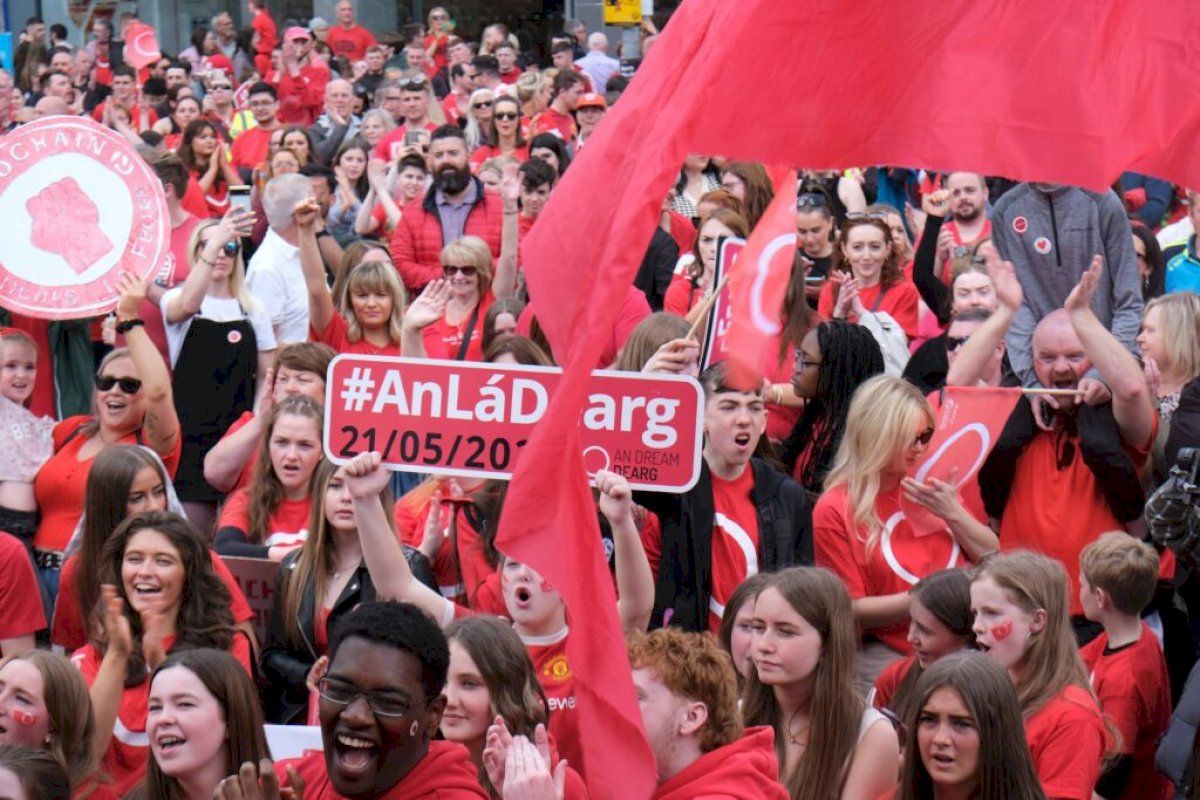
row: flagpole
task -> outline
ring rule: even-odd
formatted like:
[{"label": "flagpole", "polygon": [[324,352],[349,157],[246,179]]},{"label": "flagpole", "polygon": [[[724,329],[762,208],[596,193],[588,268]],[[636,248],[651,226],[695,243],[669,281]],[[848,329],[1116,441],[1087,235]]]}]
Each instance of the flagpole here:
[{"label": "flagpole", "polygon": [[704,322],[709,312],[728,282],[728,276],[722,277],[722,279],[713,292],[708,295],[700,304],[696,309],[698,313],[693,322],[689,330],[684,338],[699,341],[696,337],[699,329]]},{"label": "flagpole", "polygon": [[1046,388],[1035,387],[1031,388],[1022,388],[1022,393],[1026,395],[1064,396],[1077,396],[1081,392],[1076,389],[1052,389]]}]

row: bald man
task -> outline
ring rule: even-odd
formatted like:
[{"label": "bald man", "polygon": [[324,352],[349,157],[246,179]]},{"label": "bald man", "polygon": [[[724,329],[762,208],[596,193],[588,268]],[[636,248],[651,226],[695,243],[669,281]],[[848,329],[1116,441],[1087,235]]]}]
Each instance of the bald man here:
[{"label": "bald man", "polygon": [[590,76],[595,92],[602,94],[606,91],[608,82],[613,75],[620,74],[620,62],[606,54],[609,44],[607,38],[603,33],[596,32],[589,35],[587,39],[588,53],[574,63]]},{"label": "bald man", "polygon": [[352,112],[354,96],[352,83],[343,79],[332,79],[326,86],[324,96],[324,112],[316,121],[310,131],[313,138],[318,159],[326,164],[331,164],[338,149],[346,142],[352,140],[359,130],[361,119]]},{"label": "bald man", "polygon": [[48,94],[43,96],[34,106],[34,117],[37,118],[60,115],[70,115],[73,113],[68,104],[61,96]]},{"label": "bald man", "polygon": [[[1096,633],[1082,615],[1077,581],[1078,559],[1084,547],[1106,531],[1123,530],[1140,517],[1144,499],[1138,474],[1148,458],[1159,424],[1140,365],[1097,317],[1090,303],[1104,279],[1102,259],[1096,257],[1066,299],[1065,308],[1052,311],[1039,322],[1032,337],[1033,367],[1040,385],[1064,394],[1036,394],[1021,400],[980,473],[980,485],[988,515],[998,520],[1001,550],[1023,548],[1042,552],[1061,561],[1072,579],[1070,608],[1077,635],[1083,641]],[[1100,378],[1085,377],[1093,367]]]}]

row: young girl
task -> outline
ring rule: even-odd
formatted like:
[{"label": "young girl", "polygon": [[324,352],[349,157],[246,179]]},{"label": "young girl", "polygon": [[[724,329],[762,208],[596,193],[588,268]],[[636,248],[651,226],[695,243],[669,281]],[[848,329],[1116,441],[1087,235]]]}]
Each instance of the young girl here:
[{"label": "young girl", "polygon": [[[545,726],[550,716],[547,700],[524,644],[511,625],[498,617],[482,615],[458,620],[445,628],[450,650],[450,663],[445,688],[446,708],[439,728],[446,741],[458,742],[466,746],[478,771],[480,782],[492,798],[500,798],[499,787],[489,776],[489,770],[503,765],[485,764],[485,747],[488,730],[499,718],[510,735],[522,735],[534,741],[539,728]],[[577,772],[569,767],[565,798],[585,798],[588,794]],[[552,757],[551,765],[558,762]]]},{"label": "young girl", "polygon": [[[138,514],[168,510],[169,485],[160,460],[146,448],[129,445],[121,445],[101,451],[89,475],[78,539],[78,550],[66,560],[61,575],[60,595],[54,609],[50,640],[70,653],[84,646],[91,635],[101,629],[99,602],[104,571],[103,553],[106,542],[123,521]],[[210,550],[212,566],[230,593],[232,615],[237,624],[245,626],[254,615],[236,581],[221,560]]]},{"label": "young girl", "polygon": [[220,650],[201,648],[174,654],[161,664],[150,679],[146,728],[151,754],[142,793],[143,800],[211,800],[220,782],[247,762],[258,765],[261,760],[269,757],[259,696],[253,681],[234,657]]},{"label": "young girl", "polygon": [[726,604],[718,636],[723,647],[731,656],[738,675],[739,688],[744,686],[744,682],[753,665],[752,653],[754,629],[754,610],[756,597],[766,585],[770,576],[766,573],[759,573],[745,579],[731,594]]},{"label": "young girl", "polygon": [[1038,782],[1021,727],[1021,711],[1015,692],[1003,669],[981,653],[956,653],[944,658],[924,672],[914,688],[913,702],[905,719],[907,732],[904,764],[895,800],[948,800],[952,798],[972,798],[976,800],[1044,800],[1045,796]]},{"label": "young girl", "polygon": [[[281,563],[262,661],[264,671],[272,686],[268,701],[268,717],[285,723],[303,720],[309,697],[305,679],[314,663],[327,653],[330,628],[339,618],[363,602],[398,598],[399,582],[395,561],[413,561],[406,571],[429,585],[434,585],[428,562],[411,548],[401,546],[394,531],[359,526],[358,500],[391,506],[391,496],[385,483],[371,494],[364,494],[365,455],[343,468],[323,460],[312,480],[314,500],[309,525],[312,532],[299,549],[294,549]],[[375,481],[384,470],[371,470],[370,480]]]},{"label": "young girl", "polygon": [[910,592],[908,640],[915,654],[890,664],[877,678],[870,700],[877,709],[890,708],[901,720],[906,718],[916,682],[927,668],[945,655],[964,649],[973,643],[972,620],[970,605],[970,579],[965,570],[948,569],[932,573],[919,581]]},{"label": "young girl", "polygon": [[229,159],[225,143],[213,123],[205,119],[193,119],[184,130],[178,153],[204,195],[210,218],[221,218],[230,210],[228,191],[229,186],[241,184],[241,180]]},{"label": "young girl", "polygon": [[746,726],[767,725],[773,727],[781,781],[794,800],[830,797],[848,800],[877,797],[895,784],[899,752],[898,736],[887,718],[863,702],[854,689],[855,626],[849,597],[839,578],[827,570],[799,566],[773,574],[755,600],[752,655],[754,667],[747,680],[742,709]]},{"label": "young girl", "polygon": [[217,552],[226,555],[270,559],[278,562],[306,539],[311,497],[311,479],[323,456],[322,445],[323,410],[320,404],[307,396],[295,395],[284,399],[274,406],[265,424],[253,480],[249,487],[230,496],[221,512],[214,545]]},{"label": "young girl", "polygon": [[52,455],[53,419],[35,417],[27,408],[34,390],[38,355],[37,344],[26,333],[14,328],[5,328],[0,331],[0,444],[5,454],[0,471],[0,528],[21,540],[30,549],[37,527],[37,502],[34,489],[34,479],[39,469]]},{"label": "young girl", "polygon": [[[933,435],[936,418],[920,392],[900,378],[878,376],[861,385],[851,401],[841,445],[813,514],[815,561],[840,576],[851,594],[855,620],[865,635],[859,665],[859,683],[865,695],[884,666],[913,652],[908,635],[909,590],[922,578],[938,570],[974,562],[999,548],[996,534],[964,509],[953,486],[936,480],[921,484],[906,476],[919,464]],[[942,528],[920,537],[903,512],[901,501],[930,510]]]},{"label": "young girl", "polygon": [[343,248],[354,240],[354,221],[370,188],[367,173],[369,153],[367,145],[356,139],[343,144],[332,161],[337,183],[326,220],[327,230]]},{"label": "young girl", "polygon": [[1068,578],[1060,562],[1033,552],[1016,550],[989,558],[977,569],[970,589],[976,639],[980,649],[1004,667],[1015,684],[1034,768],[1045,794],[1052,800],[1089,800],[1099,777],[1105,753],[1111,741],[1077,649],[1068,614]]},{"label": "young girl", "polygon": [[72,657],[89,685],[96,716],[97,740],[108,744],[103,766],[121,796],[140,781],[145,773],[150,748],[145,736],[150,673],[172,652],[209,646],[230,652],[251,675],[249,639],[234,629],[228,592],[213,570],[210,556],[201,535],[183,518],[169,513],[151,512],[130,518],[115,531],[103,550],[106,575],[116,584],[103,586],[104,631]]}]

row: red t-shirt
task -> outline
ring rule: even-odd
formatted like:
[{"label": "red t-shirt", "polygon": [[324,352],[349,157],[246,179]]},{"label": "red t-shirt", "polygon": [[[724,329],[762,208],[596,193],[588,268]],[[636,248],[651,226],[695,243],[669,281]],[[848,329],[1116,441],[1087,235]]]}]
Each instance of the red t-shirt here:
[{"label": "red t-shirt", "polygon": [[[257,444],[240,471],[236,482],[230,494],[239,490],[247,488],[251,482],[259,451]],[[230,426],[222,437],[222,441],[251,422],[256,417],[252,411],[246,411],[236,420]]]},{"label": "red t-shirt", "polygon": [[[150,752],[149,741],[146,731],[147,709],[150,681],[145,679],[141,684],[124,689],[112,737],[102,760],[102,770],[113,779],[112,787],[117,794],[123,796],[144,778]],[[94,683],[103,656],[89,643],[72,655],[72,660],[80,670],[89,687]],[[235,634],[230,652],[246,670],[247,674],[253,676],[249,644],[244,635]],[[165,650],[169,653],[176,637],[170,636],[164,639]]]},{"label": "red t-shirt", "polygon": [[[66,438],[92,418],[81,414],[64,420],[54,428],[53,436],[56,452],[40,469],[34,481],[34,488],[40,514],[39,524],[34,540],[35,547],[44,550],[61,552],[65,549],[82,515],[87,479],[95,457],[80,461],[79,452],[89,437],[79,432],[64,445]],[[173,478],[180,459],[182,437],[177,435],[173,450],[162,458],[169,476]],[[138,444],[137,435],[131,434],[121,438],[115,444]]]},{"label": "red t-shirt", "polygon": [[546,109],[535,116],[531,123],[530,137],[543,133],[553,133],[569,143],[575,139],[577,132],[577,127],[574,117],[570,114],[563,114],[551,107]]},{"label": "red t-shirt", "polygon": [[522,74],[522,70],[518,67],[514,67],[507,73],[501,72],[499,77],[502,83],[506,85],[514,85]]},{"label": "red t-shirt", "polygon": [[335,311],[330,322],[322,332],[317,332],[310,324],[309,333],[309,341],[320,342],[328,345],[339,353],[348,353],[370,355],[401,356],[400,343],[392,343],[384,347],[377,347],[363,338],[353,342],[348,338],[349,332],[348,325],[343,317]]},{"label": "red t-shirt", "polygon": [[6,532],[0,532],[0,611],[0,639],[9,639],[33,634],[47,626],[38,581],[27,551],[21,541]]},{"label": "red t-shirt", "polygon": [[[488,796],[480,786],[476,769],[469,759],[468,751],[463,745],[441,740],[429,742],[427,754],[397,783],[375,800],[485,800]],[[328,775],[324,752],[312,750],[300,758],[276,762],[275,769],[281,786],[288,786],[287,767],[292,767],[303,780],[305,800],[345,800],[334,788]]]},{"label": "red t-shirt", "polygon": [[[1026,549],[1035,550],[1058,560],[1064,565],[1071,582],[1070,613],[1077,616],[1083,613],[1079,598],[1078,569],[1079,557],[1084,547],[1105,532],[1125,529],[1103,498],[1094,476],[1083,460],[1078,437],[1072,437],[1074,457],[1064,469],[1058,469],[1059,456],[1064,450],[1057,432],[1038,431],[1018,459],[1008,500],[1001,522],[999,537],[1001,550]],[[1121,443],[1137,471],[1145,464],[1158,429],[1158,420],[1156,415],[1152,433],[1142,447]]]},{"label": "red t-shirt", "polygon": [[[142,125],[142,115],[141,110],[135,105],[132,110],[127,109],[130,119],[130,126],[137,133],[141,133],[152,128],[159,119],[157,114],[152,108],[146,109],[146,123],[144,127]],[[97,105],[93,110],[91,114],[93,120],[102,124],[105,107],[108,101],[104,101]]]},{"label": "red t-shirt", "polygon": [[480,167],[489,159],[509,154],[523,164],[529,160],[529,148],[528,144],[518,148],[506,154],[501,152],[499,146],[485,145],[479,146],[470,156],[470,166],[472,173],[477,173]]},{"label": "red t-shirt", "polygon": [[[908,338],[915,338],[918,333],[918,314],[920,302],[920,295],[914,284],[910,280],[902,279],[889,287],[879,300],[882,283],[868,288],[860,288],[859,297],[864,307],[869,311],[876,311],[888,314],[899,324]],[[822,288],[818,300],[818,313],[825,319],[831,319],[834,306],[834,283],[828,280]],[[856,323],[857,318],[852,313],[848,318]]]},{"label": "red t-shirt", "polygon": [[[88,644],[89,637],[84,615],[79,605],[75,586],[78,563],[77,556],[73,555],[65,561],[60,574],[60,588],[54,611],[51,629],[51,642],[62,647],[68,654]],[[253,613],[241,589],[227,567],[214,551],[209,550],[213,570],[230,592],[231,602],[230,610],[235,623],[247,622],[253,618]]]},{"label": "red t-shirt", "polygon": [[[901,488],[879,493],[875,510],[884,528],[868,553],[865,533],[854,524],[845,484],[828,490],[818,499],[813,515],[815,564],[831,569],[842,579],[852,599],[889,595],[908,591],[922,578],[936,571],[969,563],[947,527],[924,537],[917,537],[906,520],[900,506]],[[893,649],[906,655],[913,654],[907,640],[907,622],[898,623],[868,631]]]},{"label": "red t-shirt", "polygon": [[436,34],[430,33],[425,35],[423,41],[423,45],[427,53],[436,40],[437,45],[432,57],[432,65],[437,71],[447,66],[447,51],[449,36],[445,34]]},{"label": "red t-shirt", "polygon": [[1096,783],[1100,776],[1106,736],[1104,724],[1098,707],[1088,692],[1076,685],[1069,685],[1034,714],[1025,720],[1025,733],[1036,774],[1047,797],[1064,800],[1091,800]]},{"label": "red t-shirt", "polygon": [[704,298],[704,291],[693,285],[689,276],[684,273],[675,273],[664,295],[663,310],[683,317],[699,302]]},{"label": "red t-shirt", "polygon": [[549,701],[550,711],[549,732],[558,745],[561,756],[582,775],[586,776],[582,743],[583,735],[574,693],[574,676],[567,657],[568,630],[564,629],[560,634],[536,638],[522,637],[539,681]]},{"label": "red t-shirt", "polygon": [[1169,678],[1163,652],[1154,634],[1143,624],[1140,638],[1134,643],[1109,652],[1107,632],[1102,634],[1079,650],[1104,713],[1113,723],[1121,737],[1120,753],[1132,756],[1132,770],[1120,800],[1166,799],[1172,796],[1170,781],[1155,769],[1155,756],[1158,743],[1170,723],[1172,708]]},{"label": "red t-shirt", "polygon": [[272,131],[256,126],[243,131],[235,139],[230,149],[231,163],[235,168],[253,170],[266,160]]},{"label": "red t-shirt", "polygon": [[711,474],[713,501],[715,510],[711,546],[711,593],[709,601],[709,630],[718,633],[728,598],[745,579],[759,572],[758,555],[760,538],[758,529],[757,510],[751,499],[753,484],[753,470],[747,465],[737,479],[727,480]]},{"label": "red t-shirt", "polygon": [[[311,509],[311,498],[307,497],[300,500],[290,500],[284,499],[271,515],[268,521],[269,529],[261,542],[263,546],[297,547],[303,544],[308,534],[307,526]],[[249,488],[239,490],[228,497],[220,513],[217,528],[234,527],[248,534],[250,529],[249,502]]]},{"label": "red t-shirt", "polygon": [[378,43],[372,33],[361,25],[356,24],[347,29],[339,25],[331,26],[328,30],[326,42],[335,56],[344,56],[352,62],[364,59],[366,49]]},{"label": "red t-shirt", "polygon": [[[456,325],[449,324],[444,314],[439,320],[424,329],[422,335],[427,357],[433,359],[456,359],[461,348],[466,331],[472,315],[468,314]],[[465,352],[465,361],[482,361],[482,334],[485,316],[495,299],[490,289],[481,298],[478,305],[475,323],[470,335],[470,341]]]},{"label": "red t-shirt", "polygon": [[[497,574],[495,567],[488,562],[482,538],[470,522],[462,504],[446,504],[442,505],[440,522],[444,530],[449,528],[451,507],[456,509],[457,555],[448,535],[432,561],[432,568],[441,594],[448,599],[468,605],[474,610],[481,610],[476,602],[481,588],[489,579]],[[423,540],[426,522],[430,511],[430,497],[422,493],[421,500],[411,493],[395,503],[394,516],[398,537],[405,544],[418,549]],[[506,614],[501,600],[499,614]]]},{"label": "red t-shirt", "polygon": [[[206,194],[201,190],[205,205],[205,218],[218,219],[222,217],[229,211],[231,204],[229,197],[228,186],[219,174]],[[191,168],[189,172],[191,179],[195,180],[199,190],[199,180],[206,170],[202,170],[198,168]]]},{"label": "red t-shirt", "polygon": [[278,41],[276,25],[269,13],[261,8],[254,13],[251,26],[259,36],[259,41],[256,48],[256,53],[269,57]]},{"label": "red t-shirt", "polygon": [[[375,158],[379,158],[389,162],[395,160],[392,155],[392,149],[393,143],[399,147],[404,147],[404,138],[408,130],[407,123],[402,123],[396,128],[384,135],[377,144],[372,154]],[[437,127],[431,120],[421,128],[432,133]]]},{"label": "red t-shirt", "polygon": [[889,707],[899,688],[916,662],[916,655],[892,662],[886,666],[876,679],[871,699],[873,706],[878,709]]}]

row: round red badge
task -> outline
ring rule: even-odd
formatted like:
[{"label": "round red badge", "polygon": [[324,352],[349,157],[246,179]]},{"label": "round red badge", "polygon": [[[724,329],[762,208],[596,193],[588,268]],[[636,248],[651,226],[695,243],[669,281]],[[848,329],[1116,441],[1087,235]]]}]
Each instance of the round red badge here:
[{"label": "round red badge", "polygon": [[1052,245],[1049,239],[1045,237],[1040,237],[1035,240],[1034,247],[1039,254],[1046,255],[1051,251]]},{"label": "round red badge", "polygon": [[169,244],[169,222],[161,182],[129,142],[115,132],[87,118],[55,116],[24,125],[0,139],[0,216],[6,227],[5,247],[0,254],[0,305],[27,316],[49,319],[71,319],[102,315],[114,309],[118,298],[115,278],[123,270],[148,280],[162,265]]},{"label": "round red badge", "polygon": [[227,337],[228,343],[235,345],[241,342],[243,337],[241,332],[235,329],[228,332]]},{"label": "round red badge", "polygon": [[1012,226],[1014,231],[1019,234],[1024,234],[1028,228],[1028,221],[1026,217],[1022,216],[1019,216],[1013,219]]}]

